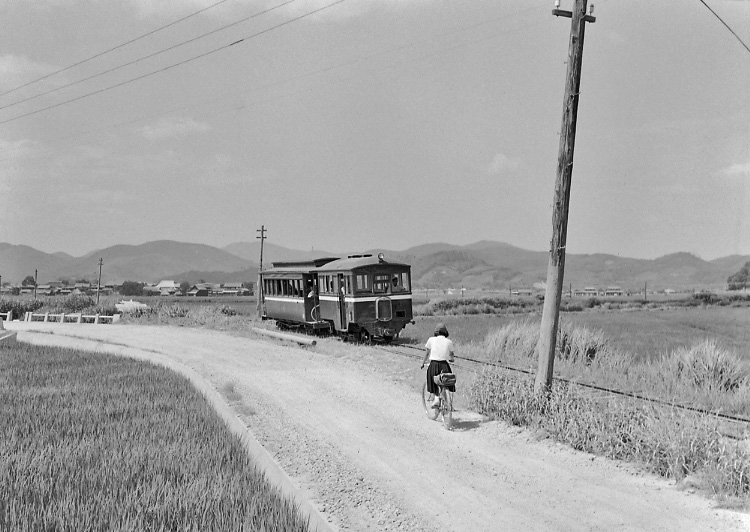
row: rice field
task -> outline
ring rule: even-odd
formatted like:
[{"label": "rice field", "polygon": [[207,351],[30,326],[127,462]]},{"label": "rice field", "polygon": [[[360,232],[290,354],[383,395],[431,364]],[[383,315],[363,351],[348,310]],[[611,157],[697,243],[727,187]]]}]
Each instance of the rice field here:
[{"label": "rice field", "polygon": [[246,453],[239,439],[228,431],[217,414],[187,380],[159,366],[119,357],[55,348],[10,344],[0,346],[0,459],[0,531],[141,531],[160,530],[205,531],[275,530],[304,531],[309,529],[294,506],[267,484]]}]

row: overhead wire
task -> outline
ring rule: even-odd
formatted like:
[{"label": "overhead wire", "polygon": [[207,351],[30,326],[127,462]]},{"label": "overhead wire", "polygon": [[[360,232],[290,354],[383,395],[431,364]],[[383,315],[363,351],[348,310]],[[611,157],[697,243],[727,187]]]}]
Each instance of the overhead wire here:
[{"label": "overhead wire", "polygon": [[20,104],[60,90],[85,82],[121,69],[162,54],[199,40],[252,19],[263,15],[297,1],[298,0],[287,0],[287,1],[249,16],[195,37],[120,65],[114,67],[70,83],[56,87],[29,97],[1,106],[0,110],[12,107]]},{"label": "overhead wire", "polygon": [[335,6],[347,0],[337,0],[332,3],[299,16],[293,18],[271,27],[227,44],[181,61],[156,70],[95,91],[42,108],[0,121],[0,125],[11,122],[71,103],[126,85],[196,60],[210,55],[264,34]]},{"label": "overhead wire", "polygon": [[[291,82],[296,81],[361,63],[385,55],[397,52],[452,35],[475,29],[479,27],[537,10],[547,5],[546,2],[516,12],[454,29],[450,31],[387,49],[365,56],[287,78],[252,88],[241,92],[248,93],[271,88]],[[176,112],[201,106],[214,101],[226,99],[226,94],[197,104],[179,107],[112,125],[71,135],[63,135],[44,142],[56,142],[133,124],[141,121]],[[407,63],[429,58],[464,47],[496,38],[542,24],[543,22],[517,27],[509,31],[499,33],[477,40],[464,42],[446,49],[439,50],[428,55],[399,61],[379,68],[378,70],[396,67]],[[232,112],[245,109],[251,106],[315,90],[331,84],[354,79],[358,74],[324,84],[265,99],[261,102],[255,102],[234,107],[221,113]]]},{"label": "overhead wire", "polygon": [[705,6],[731,33],[744,48],[748,52],[750,52],[750,48],[737,34],[728,24],[728,23],[724,21],[722,17],[715,12],[704,0],[699,0],[699,2]]},{"label": "overhead wire", "polygon": [[66,71],[95,59],[152,35],[177,24],[229,1],[230,0],[220,0],[220,1],[191,13],[181,18],[118,45],[103,51],[60,69],[28,82],[0,93],[0,97],[6,95],[28,86],[49,78],[55,75]]}]

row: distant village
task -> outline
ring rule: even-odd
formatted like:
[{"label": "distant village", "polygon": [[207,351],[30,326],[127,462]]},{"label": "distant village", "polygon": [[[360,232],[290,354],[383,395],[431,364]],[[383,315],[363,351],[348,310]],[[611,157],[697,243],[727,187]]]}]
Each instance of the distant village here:
[{"label": "distant village", "polygon": [[101,283],[83,282],[67,283],[63,281],[56,281],[36,285],[32,282],[19,285],[13,285],[6,283],[0,286],[0,295],[5,296],[12,295],[35,294],[39,296],[60,296],[99,293],[103,295],[118,293],[125,295],[201,297],[216,296],[253,296],[253,283],[249,282],[205,283],[190,284],[184,282],[179,284],[173,280],[163,280],[155,284],[130,282],[118,283]]},{"label": "distant village", "polygon": [[[35,294],[39,296],[61,296],[83,294],[97,294],[108,295],[117,293],[127,296],[215,297],[220,296],[254,296],[254,282],[201,283],[193,284],[171,280],[163,280],[158,283],[143,283],[128,281],[119,283],[103,282],[99,288],[96,282],[79,281],[74,283],[62,281],[57,281],[36,285],[32,281],[16,285],[4,282],[0,288],[0,296]],[[644,292],[631,292],[618,286],[596,287],[589,286],[582,288],[569,288],[564,295],[586,298],[597,297],[622,297]],[[532,296],[544,293],[543,283],[538,283],[532,288],[513,287],[508,289],[508,294],[512,297]],[[675,294],[676,290],[667,289],[658,291],[666,295]],[[442,291],[447,295],[454,295],[454,289],[449,288]],[[463,296],[465,288],[455,289]]]}]

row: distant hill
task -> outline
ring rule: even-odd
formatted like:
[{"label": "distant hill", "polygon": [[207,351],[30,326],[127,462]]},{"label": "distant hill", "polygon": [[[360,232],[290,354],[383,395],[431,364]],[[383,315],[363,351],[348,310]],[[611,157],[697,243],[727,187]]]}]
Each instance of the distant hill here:
[{"label": "distant hill", "polygon": [[[322,250],[313,250],[307,251],[293,250],[266,242],[264,245],[263,254],[264,268],[270,267],[273,262],[308,260],[325,256],[340,256],[340,254],[327,252]],[[251,262],[258,264],[260,259],[260,242],[237,242],[220,249]]]},{"label": "distant hill", "polygon": [[55,269],[72,261],[74,259],[68,255],[58,253],[49,254],[24,245],[15,245],[0,243],[0,273],[3,281],[18,284],[27,276],[34,276],[36,268],[39,272],[39,282],[48,280],[45,273]]},{"label": "distant hill", "polygon": [[98,259],[103,258],[102,282],[132,280],[147,282],[157,282],[176,272],[195,271],[237,271],[250,268],[253,264],[236,256],[211,246],[170,241],[156,241],[138,245],[118,245],[96,251],[79,258],[72,258],[59,253],[49,254],[24,246],[10,246],[6,244],[0,244],[0,272],[5,273],[4,280],[18,284],[27,275],[34,275],[34,268],[39,271],[38,280],[40,284],[62,278],[94,280],[98,278]]},{"label": "distant hill", "polygon": [[[95,280],[98,275],[98,258],[103,258],[102,278],[104,282],[120,282],[127,280],[155,282],[166,278],[194,283],[202,279],[208,282],[233,282],[256,281],[260,242],[230,244],[221,249],[205,245],[162,240],[138,245],[118,245],[92,252],[77,258],[61,252],[48,254],[26,246],[0,243],[0,273],[3,281],[17,283],[38,268],[40,284],[62,278]],[[378,248],[354,251],[374,254],[384,253],[386,260],[411,264],[414,288],[465,288],[506,290],[510,288],[528,288],[545,281],[549,253],[525,250],[502,242],[481,241],[466,246],[438,243],[426,244],[400,251]],[[737,255],[706,261],[688,253],[675,253],[652,260],[627,258],[606,254],[567,254],[564,285],[576,288],[587,286],[602,287],[617,285],[626,290],[640,291],[647,283],[649,290],[670,289],[678,290],[723,288],[728,277],[738,271],[750,257]],[[320,257],[342,257],[353,253],[336,253],[320,250],[301,251],[264,243],[264,268],[270,267],[273,262],[303,260]]]},{"label": "distant hill", "polygon": [[[565,285],[576,287],[591,286],[595,287],[618,286],[626,290],[639,291],[647,284],[649,290],[661,290],[669,288],[676,290],[703,289],[720,289],[724,287],[728,276],[737,271],[748,259],[744,257],[734,257],[730,260],[705,261],[689,253],[677,253],[651,260],[626,258],[605,254],[580,255],[566,254]],[[548,253],[529,251],[502,243],[480,242],[463,247],[458,251],[444,251],[416,258],[412,263],[414,284],[418,286],[444,286],[448,284],[453,287],[506,289],[510,287],[531,288],[536,282],[545,281],[548,262]],[[411,250],[405,250],[402,254],[409,254]]]}]

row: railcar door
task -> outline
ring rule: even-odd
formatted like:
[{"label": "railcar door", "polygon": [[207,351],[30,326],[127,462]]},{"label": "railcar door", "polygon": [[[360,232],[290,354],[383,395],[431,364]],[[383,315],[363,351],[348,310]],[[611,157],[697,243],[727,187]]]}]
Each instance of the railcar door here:
[{"label": "railcar door", "polygon": [[340,326],[341,330],[348,330],[348,323],[346,317],[346,302],[345,300],[347,291],[346,289],[345,276],[342,274],[338,274],[338,310],[340,322]]}]

